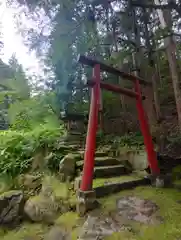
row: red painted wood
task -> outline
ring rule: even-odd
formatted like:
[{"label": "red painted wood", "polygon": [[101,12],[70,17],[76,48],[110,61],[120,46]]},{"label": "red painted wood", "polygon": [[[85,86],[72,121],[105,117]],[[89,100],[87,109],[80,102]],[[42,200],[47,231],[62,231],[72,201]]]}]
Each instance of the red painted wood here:
[{"label": "red painted wood", "polygon": [[136,99],[136,105],[138,113],[140,124],[141,130],[144,138],[144,142],[150,167],[153,174],[158,175],[160,171],[153,144],[146,115],[142,103],[142,97],[141,93],[140,80],[135,77],[136,79],[134,83],[135,87],[135,92],[127,89],[121,88],[117,86],[100,81],[100,71],[101,69],[99,64],[96,65],[94,65],[93,74],[93,80],[88,81],[88,85],[92,87],[91,98],[88,127],[87,133],[85,150],[84,159],[84,163],[82,181],[80,187],[81,191],[88,191],[92,190],[92,185],[94,169],[94,159],[96,147],[96,134],[98,127],[98,115],[101,108],[100,106],[101,88],[110,91],[117,93],[126,95]]},{"label": "red painted wood", "polygon": [[136,106],[137,108],[140,125],[141,130],[144,138],[144,142],[147,154],[147,156],[150,167],[152,174],[156,175],[160,174],[160,170],[159,168],[157,159],[156,154],[154,150],[154,146],[152,141],[152,137],[149,130],[149,127],[146,114],[143,107],[142,103],[141,94],[141,90],[140,85],[138,79],[135,83],[135,90],[138,94],[139,96],[136,100]]},{"label": "red painted wood", "polygon": [[96,134],[98,127],[98,116],[100,101],[100,67],[99,65],[95,65],[93,72],[93,79],[94,77],[96,83],[95,84],[92,89],[91,95],[91,99],[89,115],[88,129],[87,131],[86,144],[85,149],[84,160],[83,173],[81,185],[80,187],[81,191],[88,191],[92,190],[92,185],[94,169],[94,158],[96,147]]},{"label": "red painted wood", "polygon": [[83,63],[81,64],[87,65],[91,67],[94,67],[96,65],[100,65],[100,70],[105,71],[107,72],[123,78],[131,81],[134,82],[137,80],[139,80],[140,84],[151,86],[153,84],[150,82],[148,82],[141,78],[136,76],[122,71],[111,66],[106,65],[105,63],[99,62],[99,61],[86,56],[80,55],[79,54],[78,61],[78,62]]},{"label": "red painted wood", "polygon": [[[120,87],[115,85],[106,83],[102,81],[100,82],[100,86],[102,89],[106,89],[104,90],[115,92],[113,93],[123,94],[132,98],[137,98],[138,96],[139,95],[135,92],[131,90],[123,88]],[[90,86],[94,86],[95,82],[95,80],[88,80],[87,83]]]}]

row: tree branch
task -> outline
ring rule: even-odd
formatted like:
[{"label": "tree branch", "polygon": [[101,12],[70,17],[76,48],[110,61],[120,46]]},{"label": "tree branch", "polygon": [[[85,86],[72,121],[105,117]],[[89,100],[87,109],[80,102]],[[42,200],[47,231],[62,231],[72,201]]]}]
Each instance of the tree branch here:
[{"label": "tree branch", "polygon": [[137,2],[133,2],[132,5],[136,7],[139,7],[153,9],[163,9],[161,10],[168,9],[175,9],[177,10],[179,8],[177,4],[172,3],[160,5],[150,4],[144,4]]},{"label": "tree branch", "polygon": [[2,89],[4,90],[11,91],[12,89],[0,83],[0,87],[4,88]]},{"label": "tree branch", "polygon": [[[153,9],[174,9],[178,11],[179,13],[181,10],[180,8],[179,5],[176,4],[171,2],[171,3],[161,5],[149,4],[145,4],[139,3],[139,1],[135,2],[132,2],[132,6]],[[109,4],[115,1],[115,0],[96,0],[91,3],[94,6]]]}]

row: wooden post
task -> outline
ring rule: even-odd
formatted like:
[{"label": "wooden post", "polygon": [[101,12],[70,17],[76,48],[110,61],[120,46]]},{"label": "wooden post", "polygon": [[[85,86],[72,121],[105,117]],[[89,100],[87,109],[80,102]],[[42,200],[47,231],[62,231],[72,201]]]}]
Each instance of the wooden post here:
[{"label": "wooden post", "polygon": [[94,69],[93,70],[93,77],[95,81],[95,84],[92,89],[91,95],[91,99],[89,117],[88,128],[87,133],[85,150],[84,159],[84,163],[82,180],[80,188],[82,192],[87,191],[91,191],[92,189],[92,185],[94,169],[94,160],[96,144],[96,134],[98,127],[98,116],[100,100],[100,65],[95,65]]}]

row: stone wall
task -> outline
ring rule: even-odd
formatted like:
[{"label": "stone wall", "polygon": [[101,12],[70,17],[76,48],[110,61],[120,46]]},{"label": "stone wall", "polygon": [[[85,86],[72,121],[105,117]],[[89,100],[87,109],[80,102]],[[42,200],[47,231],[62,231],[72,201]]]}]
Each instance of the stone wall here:
[{"label": "stone wall", "polygon": [[121,161],[123,161],[128,160],[135,171],[136,170],[143,170],[147,168],[148,166],[147,153],[143,150],[124,150],[118,154],[117,158]]}]

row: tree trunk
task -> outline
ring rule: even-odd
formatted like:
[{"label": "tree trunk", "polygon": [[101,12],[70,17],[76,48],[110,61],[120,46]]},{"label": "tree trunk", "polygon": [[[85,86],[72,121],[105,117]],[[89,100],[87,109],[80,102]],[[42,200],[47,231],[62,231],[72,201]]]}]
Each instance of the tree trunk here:
[{"label": "tree trunk", "polygon": [[159,77],[156,67],[154,66],[152,70],[152,80],[153,90],[154,98],[155,108],[157,119],[159,122],[162,118],[162,116],[160,106],[160,101],[158,91],[158,85]]},{"label": "tree trunk", "polygon": [[[160,121],[161,119],[161,114],[159,97],[158,90],[158,75],[157,70],[155,64],[155,60],[153,57],[153,47],[150,43],[149,25],[149,20],[150,12],[149,12],[145,9],[146,10],[142,11],[144,24],[144,32],[146,43],[146,49],[148,53],[148,63],[145,63],[145,61],[143,61],[143,65],[145,65],[146,72],[145,70],[144,76],[146,76],[151,83],[152,81],[153,95],[153,108],[154,116],[156,112],[156,119],[154,120]],[[142,52],[143,58],[144,56],[144,52]],[[153,41],[153,45],[155,45],[154,43]],[[148,67],[146,66],[147,64],[148,66]]]},{"label": "tree trunk", "polygon": [[[172,77],[172,81],[174,92],[177,110],[178,118],[178,124],[181,131],[181,93],[179,81],[179,77],[177,69],[177,64],[176,57],[175,52],[176,54],[176,46],[175,44],[172,36],[171,36],[164,38],[165,47],[166,45],[166,51],[168,59],[170,71]],[[161,26],[163,29],[167,27],[171,24],[171,17],[169,13],[168,15],[168,11],[164,13],[163,11],[158,9],[157,11],[159,18]],[[160,2],[159,0],[154,0],[155,4],[159,6]]]}]

